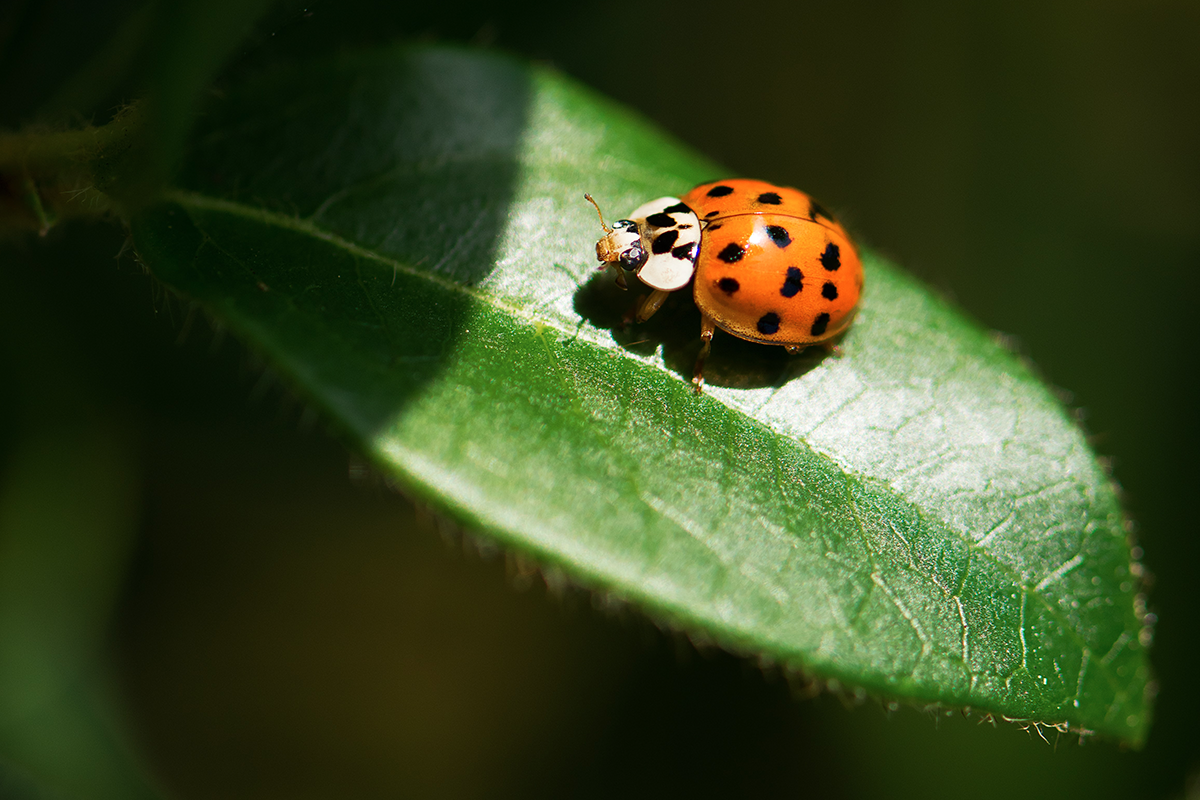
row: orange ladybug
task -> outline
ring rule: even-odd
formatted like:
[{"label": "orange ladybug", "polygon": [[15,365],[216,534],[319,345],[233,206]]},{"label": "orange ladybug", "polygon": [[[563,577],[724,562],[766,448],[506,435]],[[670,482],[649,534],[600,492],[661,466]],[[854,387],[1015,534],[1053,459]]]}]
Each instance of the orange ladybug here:
[{"label": "orange ladybug", "polygon": [[641,302],[635,317],[641,323],[657,311],[670,293],[694,281],[693,295],[701,314],[701,349],[692,378],[698,392],[703,384],[703,368],[716,327],[747,341],[784,346],[789,353],[799,353],[809,345],[827,342],[845,331],[852,322],[863,287],[863,264],[846,232],[823,207],[798,190],[751,179],[736,179],[700,184],[680,198],[664,197],[645,204],[610,228],[600,216],[606,234],[597,242],[596,251],[603,269],[612,266],[623,289],[625,269],[655,290]]}]

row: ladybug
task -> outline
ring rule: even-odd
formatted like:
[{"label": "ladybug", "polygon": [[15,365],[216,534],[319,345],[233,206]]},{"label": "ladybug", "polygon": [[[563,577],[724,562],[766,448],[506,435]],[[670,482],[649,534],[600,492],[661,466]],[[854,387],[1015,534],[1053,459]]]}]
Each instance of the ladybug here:
[{"label": "ladybug", "polygon": [[693,381],[698,393],[703,385],[702,372],[716,327],[747,341],[783,346],[793,355],[814,344],[826,343],[845,331],[852,322],[863,287],[862,263],[845,230],[823,207],[798,190],[751,179],[734,179],[700,184],[680,198],[664,197],[648,202],[609,228],[590,194],[584,197],[597,208],[605,234],[595,246],[601,269],[615,268],[618,285],[625,289],[624,271],[631,271],[654,291],[639,304],[634,318],[643,322],[659,309],[669,294],[693,282],[693,296],[701,314],[702,347],[696,363]]}]

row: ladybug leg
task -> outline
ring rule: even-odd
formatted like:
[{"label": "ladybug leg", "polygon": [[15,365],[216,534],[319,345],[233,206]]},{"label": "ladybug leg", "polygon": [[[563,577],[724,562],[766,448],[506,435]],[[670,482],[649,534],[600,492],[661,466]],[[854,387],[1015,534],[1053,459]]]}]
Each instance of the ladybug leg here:
[{"label": "ladybug leg", "polygon": [[622,327],[626,327],[635,322],[644,322],[660,308],[669,293],[664,291],[656,290],[627,311],[622,321]]},{"label": "ladybug leg", "polygon": [[694,366],[693,384],[695,394],[701,394],[703,386],[703,369],[705,362],[711,351],[711,344],[715,331],[715,324],[712,319],[702,313],[701,318],[702,322],[700,336],[703,343]]},{"label": "ladybug leg", "polygon": [[614,264],[613,267],[616,274],[615,284],[620,290],[624,291],[628,289],[624,270],[620,267]]},{"label": "ladybug leg", "polygon": [[825,351],[829,355],[836,358],[840,358],[843,354],[842,347],[831,340],[826,341],[819,344]]},{"label": "ladybug leg", "polygon": [[600,265],[598,271],[606,271],[611,268],[615,275],[615,283],[618,288],[622,290],[627,290],[627,285],[624,271],[619,265],[614,262],[608,262]]},{"label": "ladybug leg", "polygon": [[796,355],[802,353],[807,347],[803,345],[784,345],[786,352],[790,355]]},{"label": "ladybug leg", "polygon": [[655,290],[643,300],[638,309],[636,315],[637,322],[644,322],[652,316],[662,305],[668,297],[669,292],[661,290]]}]

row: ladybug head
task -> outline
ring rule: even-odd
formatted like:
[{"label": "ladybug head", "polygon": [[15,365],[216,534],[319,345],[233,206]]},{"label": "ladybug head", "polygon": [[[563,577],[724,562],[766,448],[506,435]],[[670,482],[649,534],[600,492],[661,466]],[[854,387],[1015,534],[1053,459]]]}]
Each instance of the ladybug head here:
[{"label": "ladybug head", "polygon": [[597,242],[596,251],[599,261],[604,264],[615,262],[626,270],[635,271],[639,269],[646,263],[647,254],[642,245],[642,239],[636,223],[631,220],[620,220],[615,224],[614,228]]},{"label": "ladybug head", "polygon": [[642,244],[642,236],[635,221],[626,219],[619,220],[611,229],[605,222],[598,206],[591,196],[585,194],[585,198],[595,206],[606,234],[596,244],[597,259],[604,265],[615,263],[626,270],[635,271],[639,269],[646,263],[647,253]]}]

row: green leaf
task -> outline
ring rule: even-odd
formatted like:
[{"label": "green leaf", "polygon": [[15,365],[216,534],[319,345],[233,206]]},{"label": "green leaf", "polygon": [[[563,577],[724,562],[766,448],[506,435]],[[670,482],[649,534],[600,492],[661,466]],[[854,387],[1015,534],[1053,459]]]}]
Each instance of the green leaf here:
[{"label": "green leaf", "polygon": [[264,352],[356,443],[416,494],[469,526],[702,636],[870,693],[1106,733],[1139,744],[1148,726],[1146,638],[1138,577],[1113,489],[1070,417],[1020,360],[922,286],[868,250],[866,298],[839,357],[794,356],[717,334],[704,396],[694,396],[687,378],[698,346],[698,315],[682,292],[649,324],[625,331],[617,325],[635,294],[622,295],[594,267],[598,220],[580,196],[590,190],[616,218],[645,200],[726,175],[631,115],[551,71],[493,55],[434,49],[393,49],[280,68],[234,86],[207,110],[178,191],[132,224],[137,251],[158,277],[197,302]]}]

